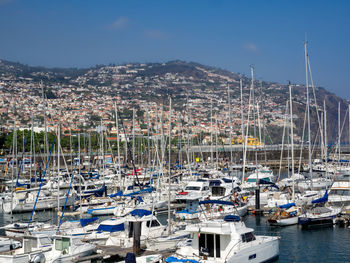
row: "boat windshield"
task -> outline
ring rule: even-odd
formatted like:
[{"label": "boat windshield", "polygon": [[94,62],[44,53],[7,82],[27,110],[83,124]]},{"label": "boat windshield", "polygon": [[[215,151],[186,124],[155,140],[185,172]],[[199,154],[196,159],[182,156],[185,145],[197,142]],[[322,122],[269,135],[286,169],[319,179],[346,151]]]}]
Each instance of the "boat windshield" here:
[{"label": "boat windshield", "polygon": [[186,189],[185,190],[199,191],[200,189],[200,187],[196,186],[188,186],[184,188]]},{"label": "boat windshield", "polygon": [[254,232],[247,232],[249,233],[245,233],[241,235],[242,239],[242,242],[250,242],[255,240],[256,239],[253,233]]},{"label": "boat windshield", "polygon": [[68,250],[69,248],[70,243],[70,239],[68,238],[60,238],[55,240],[55,249],[59,251],[61,251]]},{"label": "boat windshield", "polygon": [[41,246],[45,246],[50,245],[52,244],[52,240],[48,237],[42,237],[41,236],[40,241]]}]

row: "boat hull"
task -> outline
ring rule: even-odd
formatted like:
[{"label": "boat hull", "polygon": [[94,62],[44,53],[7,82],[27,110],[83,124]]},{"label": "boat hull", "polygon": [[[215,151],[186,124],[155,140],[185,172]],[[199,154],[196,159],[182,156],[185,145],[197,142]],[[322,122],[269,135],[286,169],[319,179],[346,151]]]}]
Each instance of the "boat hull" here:
[{"label": "boat hull", "polygon": [[269,219],[268,221],[270,225],[277,226],[288,226],[298,224],[298,218],[299,217],[295,216],[294,217],[278,219]]}]

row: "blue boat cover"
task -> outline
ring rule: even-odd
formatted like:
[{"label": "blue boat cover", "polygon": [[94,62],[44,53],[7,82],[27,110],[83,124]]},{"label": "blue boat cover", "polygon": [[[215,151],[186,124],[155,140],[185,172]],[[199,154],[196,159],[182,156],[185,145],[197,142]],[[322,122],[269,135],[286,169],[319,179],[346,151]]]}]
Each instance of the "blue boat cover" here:
[{"label": "blue boat cover", "polygon": [[152,213],[151,211],[143,209],[136,209],[134,210],[129,213],[133,216],[137,216],[141,217],[145,216],[153,214]]},{"label": "blue boat cover", "polygon": [[288,209],[289,208],[295,206],[295,203],[287,203],[289,204],[280,205],[279,207],[284,209]]},{"label": "blue boat cover", "polygon": [[88,190],[83,191],[82,194],[83,195],[93,195],[97,197],[102,197],[106,190],[106,186],[104,184],[100,189]]},{"label": "blue boat cover", "polygon": [[80,223],[82,227],[83,227],[97,220],[99,218],[97,217],[93,217],[91,218],[86,218],[80,219]]},{"label": "blue boat cover", "polygon": [[328,191],[327,189],[323,197],[320,198],[312,201],[312,204],[323,203],[324,203],[328,201]]},{"label": "blue boat cover", "polygon": [[122,224],[114,225],[106,225],[100,224],[98,228],[97,229],[98,232],[104,231],[107,232],[114,232],[123,231],[125,230],[124,223],[120,223]]},{"label": "blue boat cover", "polygon": [[240,217],[236,215],[228,215],[224,217],[224,221],[229,222],[238,222],[240,221]]},{"label": "blue boat cover", "polygon": [[213,204],[228,205],[232,205],[233,207],[234,203],[233,202],[220,200],[204,200],[199,202],[200,206],[202,204]]},{"label": "blue boat cover", "polygon": [[192,259],[180,259],[172,256],[167,258],[166,257],[165,262],[169,263],[174,262],[182,262],[187,263],[185,262],[194,263],[198,263],[200,262]]},{"label": "blue boat cover", "polygon": [[119,192],[109,195],[110,199],[111,198],[119,196],[123,196],[123,191],[119,191]]}]

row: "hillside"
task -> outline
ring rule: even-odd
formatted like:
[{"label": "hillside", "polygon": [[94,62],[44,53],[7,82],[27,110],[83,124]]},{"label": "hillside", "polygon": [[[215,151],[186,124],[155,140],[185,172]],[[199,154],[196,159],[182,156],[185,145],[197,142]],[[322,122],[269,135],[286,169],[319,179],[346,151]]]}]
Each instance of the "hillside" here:
[{"label": "hillside", "polygon": [[[231,99],[233,115],[236,119],[235,124],[237,133],[239,133],[240,97],[239,80],[241,76],[223,69],[216,68],[192,62],[172,61],[165,63],[136,63],[121,65],[98,65],[94,67],[85,69],[69,68],[55,68],[35,67],[7,61],[0,59],[0,83],[2,94],[18,94],[25,91],[30,104],[40,97],[39,81],[44,81],[47,99],[52,99],[52,106],[56,105],[61,110],[69,110],[73,106],[63,106],[62,101],[69,101],[73,99],[82,102],[92,98],[99,104],[99,98],[104,98],[108,101],[114,98],[119,98],[136,108],[140,108],[140,102],[154,102],[167,105],[169,94],[173,99],[175,109],[184,115],[188,101],[192,101],[189,109],[196,122],[208,121],[210,100],[213,100],[215,114],[227,114],[227,85],[231,90]],[[256,98],[259,103],[261,111],[260,113],[267,125],[270,139],[274,143],[279,143],[281,135],[283,115],[285,111],[285,104],[289,97],[287,85],[274,82],[264,81],[255,83],[256,91]],[[338,102],[341,102],[341,117],[343,121],[349,102],[318,86],[315,91],[316,99],[320,110],[323,106],[324,99],[327,105],[328,131],[329,141],[335,141],[337,134]],[[306,88],[302,85],[293,85],[293,95],[296,133],[300,141],[304,119],[306,95]],[[313,95],[310,91],[313,138],[317,132],[317,119]],[[250,86],[250,79],[242,76],[244,88],[245,110],[247,115]],[[2,120],[10,120],[12,112],[2,110]],[[343,140],[348,141],[348,125],[344,125]],[[51,115],[56,115],[59,110],[55,108]],[[196,105],[203,107],[200,111],[196,109]],[[28,118],[24,118],[23,123],[28,122]],[[222,122],[228,118],[224,116]],[[87,127],[93,123],[90,121]],[[8,100],[8,103],[15,103]],[[25,113],[25,104],[23,108]]]}]

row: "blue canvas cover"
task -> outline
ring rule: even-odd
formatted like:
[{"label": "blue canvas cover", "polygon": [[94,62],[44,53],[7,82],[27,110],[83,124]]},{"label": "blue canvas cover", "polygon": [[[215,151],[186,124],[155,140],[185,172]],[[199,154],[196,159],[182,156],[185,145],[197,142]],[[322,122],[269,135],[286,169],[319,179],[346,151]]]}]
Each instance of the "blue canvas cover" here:
[{"label": "blue canvas cover", "polygon": [[291,207],[295,206],[295,203],[287,203],[289,204],[280,205],[279,207],[283,209],[287,209]]},{"label": "blue canvas cover", "polygon": [[125,230],[124,223],[120,223],[122,224],[114,225],[106,225],[100,224],[98,228],[97,229],[98,232],[103,232],[101,231],[108,232],[114,232],[123,231]]},{"label": "blue canvas cover", "polygon": [[312,204],[324,203],[328,201],[328,191],[327,189],[323,197],[320,198],[312,201]]},{"label": "blue canvas cover", "polygon": [[80,223],[82,227],[83,227],[97,220],[98,218],[99,217],[94,217],[92,218],[84,218],[80,219]]},{"label": "blue canvas cover", "polygon": [[141,217],[145,216],[153,214],[152,213],[151,211],[143,209],[136,209],[134,210],[129,213],[133,216],[137,216]]}]

